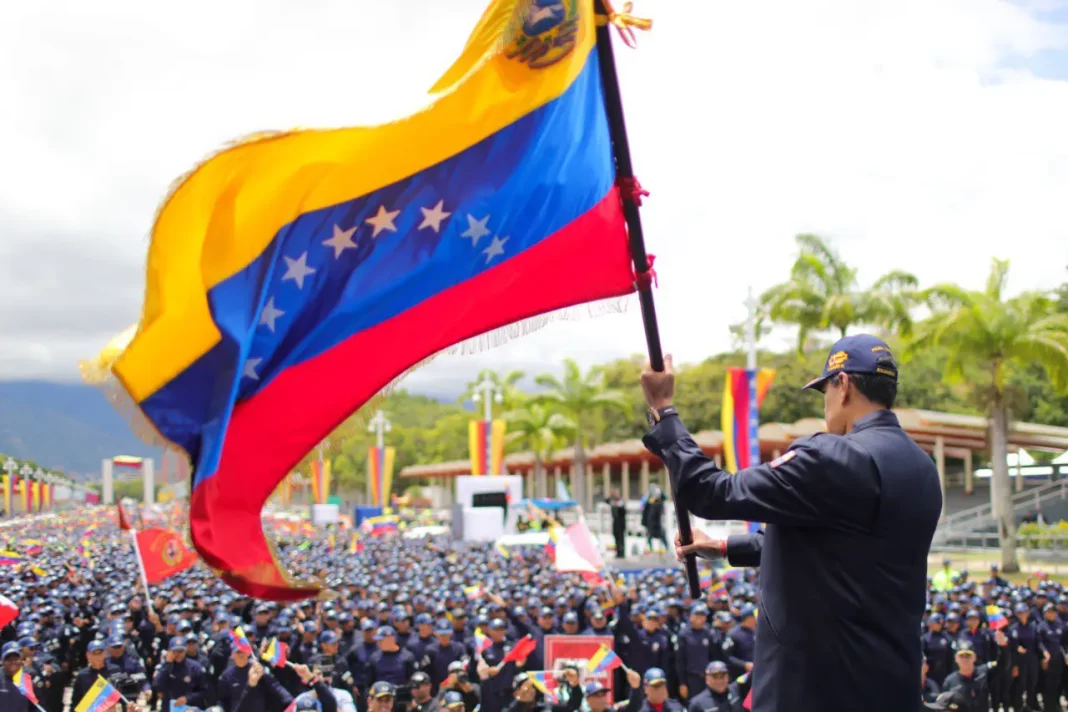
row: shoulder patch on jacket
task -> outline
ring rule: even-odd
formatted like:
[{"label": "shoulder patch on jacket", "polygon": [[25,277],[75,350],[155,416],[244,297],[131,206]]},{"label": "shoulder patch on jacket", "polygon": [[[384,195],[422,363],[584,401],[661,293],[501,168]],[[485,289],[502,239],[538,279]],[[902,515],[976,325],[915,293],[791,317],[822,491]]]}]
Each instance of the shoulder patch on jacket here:
[{"label": "shoulder patch on jacket", "polygon": [[788,462],[796,456],[796,450],[790,450],[769,463],[769,467],[776,468]]}]

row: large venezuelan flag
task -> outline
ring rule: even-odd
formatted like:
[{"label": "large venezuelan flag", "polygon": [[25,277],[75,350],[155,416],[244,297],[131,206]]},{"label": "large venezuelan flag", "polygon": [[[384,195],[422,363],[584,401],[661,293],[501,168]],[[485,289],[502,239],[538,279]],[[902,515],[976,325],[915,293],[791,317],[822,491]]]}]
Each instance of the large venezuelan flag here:
[{"label": "large venezuelan flag", "polygon": [[[750,370],[741,368],[729,368],[726,375],[721,417],[725,468],[732,473],[760,463],[760,454],[758,434],[759,422],[759,408],[770,386],[775,374],[775,369]],[[759,523],[748,523],[749,531],[757,531],[760,527]]]},{"label": "large venezuelan flag", "polygon": [[186,451],[195,465],[190,510],[192,540],[203,559],[235,589],[258,598],[289,601],[320,593],[318,584],[295,582],[278,566],[260,525],[260,508],[282,477],[318,442],[389,382],[438,351],[476,335],[540,313],[632,292],[634,282],[598,67],[593,0],[495,0],[487,9],[459,59],[438,82],[431,106],[405,119],[372,128],[298,131],[257,136],[213,156],[179,183],[158,214],[149,249],[145,304],[137,333],[111,366],[116,377],[162,438]]}]

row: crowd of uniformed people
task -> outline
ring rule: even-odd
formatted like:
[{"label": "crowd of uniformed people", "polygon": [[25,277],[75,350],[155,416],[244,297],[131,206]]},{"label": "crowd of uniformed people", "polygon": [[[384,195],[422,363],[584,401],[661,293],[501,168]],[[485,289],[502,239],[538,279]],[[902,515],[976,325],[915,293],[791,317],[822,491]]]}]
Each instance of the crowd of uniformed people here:
[{"label": "crowd of uniformed people", "polygon": [[[9,541],[27,537],[46,542],[34,565],[0,567],[0,592],[20,608],[18,617],[1,631],[0,711],[9,712],[37,709],[12,682],[20,668],[32,681],[41,711],[74,710],[101,676],[123,695],[122,707],[192,712],[218,707],[223,712],[281,712],[288,710],[383,712],[503,712],[606,712],[609,705],[635,712],[737,712],[742,709],[752,675],[759,606],[755,569],[733,570],[722,587],[714,580],[701,600],[690,600],[682,571],[662,569],[604,578],[556,572],[541,547],[515,547],[505,555],[490,547],[435,538],[411,539],[395,535],[368,540],[361,554],[334,546],[324,532],[299,546],[282,542],[282,557],[296,574],[322,577],[337,595],[332,599],[283,605],[240,597],[200,566],[150,587],[151,602],[145,598],[128,538],[107,522],[95,531],[91,548],[78,545],[85,520],[27,522],[3,531]],[[1035,586],[1013,587],[994,570],[989,580],[977,583],[941,572],[932,583],[925,631],[917,633],[925,654],[924,678],[917,681],[917,696],[940,709],[1058,710],[1068,679],[1065,673],[1068,594],[1058,582],[1043,579]],[[605,686],[571,663],[557,664],[549,694],[535,672],[546,670],[544,638],[552,634],[609,636],[623,664]],[[261,655],[272,640],[287,643],[289,664],[272,667]],[[525,659],[503,662],[513,646],[529,634],[537,645]],[[233,646],[231,632],[240,626],[255,650],[251,655]],[[487,638],[477,651],[476,630]]]}]

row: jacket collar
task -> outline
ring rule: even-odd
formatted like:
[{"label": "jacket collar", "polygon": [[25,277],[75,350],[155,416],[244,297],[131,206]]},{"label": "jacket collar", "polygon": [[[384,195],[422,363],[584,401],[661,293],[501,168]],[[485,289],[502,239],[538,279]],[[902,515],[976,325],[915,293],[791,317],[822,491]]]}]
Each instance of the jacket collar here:
[{"label": "jacket collar", "polygon": [[888,409],[882,409],[864,416],[856,421],[850,433],[856,433],[870,428],[881,427],[900,427],[899,421],[895,413]]}]

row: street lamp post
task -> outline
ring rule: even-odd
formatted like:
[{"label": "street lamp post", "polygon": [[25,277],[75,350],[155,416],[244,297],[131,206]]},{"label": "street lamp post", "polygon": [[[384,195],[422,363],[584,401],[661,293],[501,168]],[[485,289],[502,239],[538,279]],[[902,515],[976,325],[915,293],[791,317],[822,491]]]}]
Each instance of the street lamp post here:
[{"label": "street lamp post", "polygon": [[749,287],[747,298],[744,303],[747,309],[746,330],[747,360],[746,368],[749,393],[749,420],[747,424],[750,455],[749,463],[750,467],[760,464],[759,424],[759,405],[757,399],[757,312],[759,305],[758,300],[754,298],[752,287]]},{"label": "street lamp post", "polygon": [[503,394],[501,388],[487,377],[475,386],[473,390],[472,400],[476,403],[483,402],[483,417],[485,422],[486,444],[485,459],[487,474],[501,474],[490,472],[492,460],[491,456],[492,450],[492,403],[502,404],[503,400]]}]

